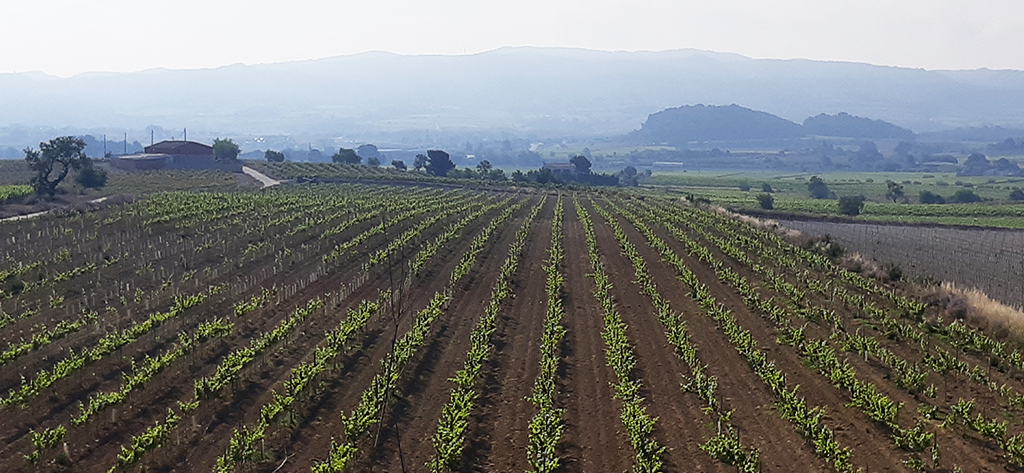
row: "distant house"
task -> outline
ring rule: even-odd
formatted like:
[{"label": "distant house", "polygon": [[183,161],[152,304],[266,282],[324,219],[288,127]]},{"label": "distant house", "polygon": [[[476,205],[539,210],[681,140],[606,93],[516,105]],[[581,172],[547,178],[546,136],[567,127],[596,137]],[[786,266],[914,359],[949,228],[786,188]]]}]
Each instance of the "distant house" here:
[{"label": "distant house", "polygon": [[545,163],[540,170],[549,170],[553,174],[576,174],[576,168],[574,164],[570,163]]},{"label": "distant house", "polygon": [[113,163],[116,167],[127,170],[158,170],[165,169],[182,170],[217,169],[232,172],[241,172],[242,165],[240,161],[219,161],[215,159],[213,147],[208,145],[192,141],[174,140],[167,140],[145,147],[142,154],[118,157]]}]

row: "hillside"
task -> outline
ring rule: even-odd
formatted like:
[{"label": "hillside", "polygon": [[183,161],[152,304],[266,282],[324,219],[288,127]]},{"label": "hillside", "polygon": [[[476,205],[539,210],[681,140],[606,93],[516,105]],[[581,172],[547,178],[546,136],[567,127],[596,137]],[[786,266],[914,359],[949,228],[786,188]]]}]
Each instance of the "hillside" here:
[{"label": "hillside", "polygon": [[698,105],[670,108],[650,115],[638,130],[627,135],[627,141],[646,144],[668,144],[684,148],[688,142],[709,142],[780,141],[812,135],[860,139],[891,139],[914,140],[915,132],[884,121],[855,116],[842,112],[836,115],[820,114],[806,119],[801,125],[769,113],[755,110],[733,104],[728,106],[712,106]]},{"label": "hillside", "polygon": [[843,111],[835,115],[821,114],[805,119],[803,123],[804,132],[811,135],[871,139],[891,139],[912,140],[916,137],[914,132],[881,120],[873,120],[868,118],[853,116]]},{"label": "hillside", "polygon": [[[304,133],[334,136],[368,136],[414,129],[418,141],[439,140],[452,131],[509,130],[542,138],[561,135],[588,136],[621,134],[637,128],[649,114],[682,104],[739,104],[796,122],[824,112],[870,117],[922,132],[960,126],[998,125],[1011,128],[1024,126],[1024,71],[932,71],[850,63],[760,59],[695,50],[652,52],[607,52],[571,49],[522,47],[458,56],[404,56],[379,52],[279,64],[235,65],[203,70],[153,70],[131,73],[91,73],[63,79],[36,73],[0,73],[0,127],[19,124],[29,131],[37,127],[107,127],[109,134],[156,125],[176,130],[188,127],[192,132],[265,134]],[[20,148],[38,144],[34,138],[2,144]],[[11,133],[12,141],[26,133]]]},{"label": "hillside", "polygon": [[677,146],[684,146],[691,141],[730,141],[797,138],[806,134],[800,125],[771,114],[746,108],[734,104],[727,106],[712,106],[696,105],[671,108],[652,114],[635,135],[643,141],[654,143],[665,143]]}]

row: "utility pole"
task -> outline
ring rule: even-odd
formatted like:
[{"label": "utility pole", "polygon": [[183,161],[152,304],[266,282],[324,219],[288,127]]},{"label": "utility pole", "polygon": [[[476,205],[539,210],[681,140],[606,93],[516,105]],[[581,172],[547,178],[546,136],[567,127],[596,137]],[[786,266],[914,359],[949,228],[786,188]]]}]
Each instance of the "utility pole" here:
[{"label": "utility pole", "polygon": [[106,138],[104,133],[103,138],[103,152],[104,157],[106,157],[107,151],[106,142]]},{"label": "utility pole", "polygon": [[127,133],[124,133],[124,150],[123,155],[127,156]]}]

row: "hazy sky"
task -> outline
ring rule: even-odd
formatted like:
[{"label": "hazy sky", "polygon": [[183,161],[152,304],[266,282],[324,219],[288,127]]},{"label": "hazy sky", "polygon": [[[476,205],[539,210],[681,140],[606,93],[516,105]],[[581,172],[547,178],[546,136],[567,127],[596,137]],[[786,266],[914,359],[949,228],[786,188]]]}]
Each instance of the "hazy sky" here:
[{"label": "hazy sky", "polygon": [[481,52],[505,46],[557,46],[607,50],[660,50],[690,48],[736,53],[756,58],[800,58],[857,62],[931,69],[1024,69],[1024,0],[571,0],[451,0],[435,1],[413,0],[234,0],[0,0],[0,72],[40,71],[65,77],[86,71],[133,71],[151,68],[205,68],[237,63],[254,64],[319,58],[377,50],[406,54],[457,54]]}]

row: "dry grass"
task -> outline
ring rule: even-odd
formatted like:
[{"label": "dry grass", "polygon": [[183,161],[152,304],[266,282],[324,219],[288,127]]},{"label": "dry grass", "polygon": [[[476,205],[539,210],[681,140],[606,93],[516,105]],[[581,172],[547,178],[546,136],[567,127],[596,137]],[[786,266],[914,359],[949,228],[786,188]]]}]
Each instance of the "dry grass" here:
[{"label": "dry grass", "polygon": [[788,228],[781,225],[777,220],[771,219],[763,219],[733,212],[719,206],[710,206],[708,209],[721,215],[743,222],[761,230],[775,233],[784,238],[792,240],[798,239],[803,235],[800,231]]},{"label": "dry grass", "polygon": [[1001,340],[1010,338],[1018,342],[1024,342],[1024,312],[1020,308],[1007,305],[992,299],[983,290],[976,288],[963,289],[951,282],[943,282],[936,290],[943,296],[942,298],[949,301],[945,306],[947,313],[955,317],[964,318],[973,326],[977,326]]}]

